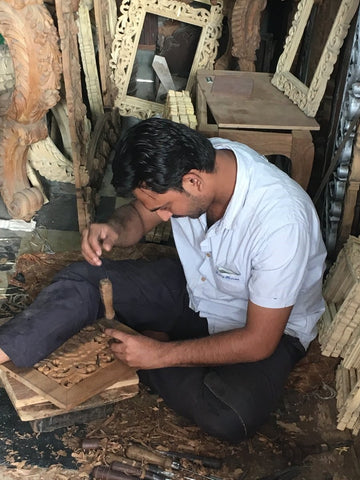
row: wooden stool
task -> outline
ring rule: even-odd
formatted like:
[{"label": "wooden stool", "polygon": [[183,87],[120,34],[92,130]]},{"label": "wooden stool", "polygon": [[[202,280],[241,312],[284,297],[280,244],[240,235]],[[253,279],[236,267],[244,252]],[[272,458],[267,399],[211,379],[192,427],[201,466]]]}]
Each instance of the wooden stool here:
[{"label": "wooden stool", "polygon": [[230,71],[215,70],[199,70],[197,74],[197,109],[198,130],[209,137],[217,136],[246,144],[261,154],[266,155],[283,155],[291,160],[291,175],[305,190],[308,185],[312,169],[314,154],[314,147],[311,134],[311,130],[319,130],[319,125],[315,119],[307,116],[288,98],[284,94],[271,84],[272,75],[268,73]]}]

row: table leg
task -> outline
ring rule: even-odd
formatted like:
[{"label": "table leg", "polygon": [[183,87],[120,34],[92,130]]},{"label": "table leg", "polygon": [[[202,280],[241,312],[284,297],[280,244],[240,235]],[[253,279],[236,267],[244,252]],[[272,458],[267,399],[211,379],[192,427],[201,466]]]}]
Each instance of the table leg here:
[{"label": "table leg", "polygon": [[310,131],[299,131],[292,131],[292,145],[290,157],[291,163],[291,177],[297,182],[306,190],[310,179],[314,157],[314,147]]}]

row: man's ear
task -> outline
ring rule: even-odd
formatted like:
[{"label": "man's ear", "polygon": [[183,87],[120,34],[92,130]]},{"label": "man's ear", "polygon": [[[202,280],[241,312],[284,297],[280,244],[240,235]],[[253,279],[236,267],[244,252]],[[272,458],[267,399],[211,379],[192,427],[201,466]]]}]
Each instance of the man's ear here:
[{"label": "man's ear", "polygon": [[191,171],[184,175],[182,181],[182,185],[185,191],[189,193],[197,191],[197,192],[201,192],[203,188],[204,184],[202,176],[201,176],[197,170],[191,170]]}]

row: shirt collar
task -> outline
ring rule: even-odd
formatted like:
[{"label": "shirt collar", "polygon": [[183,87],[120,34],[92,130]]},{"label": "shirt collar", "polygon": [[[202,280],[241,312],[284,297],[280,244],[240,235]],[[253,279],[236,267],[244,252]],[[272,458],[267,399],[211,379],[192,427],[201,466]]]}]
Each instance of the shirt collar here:
[{"label": "shirt collar", "polygon": [[239,213],[246,201],[250,180],[250,176],[248,170],[245,165],[241,160],[241,144],[235,143],[225,139],[217,138],[209,139],[216,150],[225,149],[230,150],[234,153],[237,163],[237,167],[236,182],[233,194],[223,216],[214,226],[218,229],[225,228],[231,230],[235,224]]}]

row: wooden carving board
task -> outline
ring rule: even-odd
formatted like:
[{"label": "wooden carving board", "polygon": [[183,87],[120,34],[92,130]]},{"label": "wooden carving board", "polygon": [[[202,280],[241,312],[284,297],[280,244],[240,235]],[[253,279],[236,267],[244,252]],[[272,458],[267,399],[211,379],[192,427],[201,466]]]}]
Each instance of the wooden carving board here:
[{"label": "wooden carving board", "polygon": [[[23,421],[30,421],[42,419],[67,413],[67,410],[61,409],[50,402],[46,398],[35,392],[7,374],[3,371],[0,371],[0,375],[1,381],[19,417]],[[125,387],[122,382],[118,382],[80,405],[73,408],[72,411],[80,411],[105,405],[118,402],[137,395],[139,388],[138,384],[131,384]]]},{"label": "wooden carving board", "polygon": [[[67,411],[81,404],[90,398],[103,391],[110,386],[116,383],[122,386],[134,385],[138,383],[138,378],[135,369],[129,367],[115,358],[107,363],[106,363],[92,372],[85,374],[82,380],[69,386],[65,386],[52,378],[46,375],[34,367],[28,368],[21,368],[17,367],[10,361],[0,365],[1,370],[38,394],[46,400],[54,404],[59,408]],[[67,351],[67,343],[73,345],[77,343],[81,348],[81,331],[66,342],[45,360],[53,363],[55,358],[61,359],[62,352]],[[109,327],[129,332],[135,333],[132,330],[116,321],[102,320],[99,324],[103,327]],[[86,359],[81,358],[81,363],[86,363]],[[107,347],[109,354],[111,354],[110,348]]]}]

